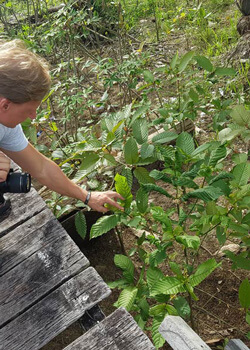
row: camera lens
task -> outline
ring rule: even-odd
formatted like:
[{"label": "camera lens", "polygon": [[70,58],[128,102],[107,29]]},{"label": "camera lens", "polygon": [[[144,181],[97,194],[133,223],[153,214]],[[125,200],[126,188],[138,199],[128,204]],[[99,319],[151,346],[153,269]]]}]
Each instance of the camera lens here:
[{"label": "camera lens", "polygon": [[8,176],[6,183],[7,183],[7,187],[6,192],[15,193],[25,193],[29,192],[31,185],[31,178],[29,174],[27,173],[10,173]]}]

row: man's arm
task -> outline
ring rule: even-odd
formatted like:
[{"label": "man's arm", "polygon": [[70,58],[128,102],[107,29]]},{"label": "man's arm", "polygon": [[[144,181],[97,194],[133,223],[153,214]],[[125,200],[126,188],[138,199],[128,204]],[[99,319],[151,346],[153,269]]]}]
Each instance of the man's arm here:
[{"label": "man's arm", "polygon": [[[44,156],[40,153],[29,143],[28,146],[23,150],[18,152],[3,150],[1,150],[24,170],[28,172],[42,184],[54,191],[60,194],[81,200],[85,202],[88,192],[69,180],[57,165],[57,164]],[[93,209],[102,212],[106,212],[109,210],[103,205],[108,204],[116,207],[121,210],[124,209],[117,203],[117,199],[123,199],[119,194],[113,191],[107,191],[105,192],[92,192],[88,205]]]}]

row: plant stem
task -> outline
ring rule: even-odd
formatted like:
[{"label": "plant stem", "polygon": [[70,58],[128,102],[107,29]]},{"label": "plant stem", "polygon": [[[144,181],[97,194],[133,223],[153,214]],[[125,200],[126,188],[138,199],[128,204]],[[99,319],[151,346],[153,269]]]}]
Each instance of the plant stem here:
[{"label": "plant stem", "polygon": [[123,254],[127,256],[127,255],[123,241],[122,237],[122,233],[119,231],[117,227],[114,228],[116,229],[114,229],[118,237],[120,245],[121,245],[121,249]]},{"label": "plant stem", "polygon": [[188,297],[190,309],[190,317],[191,325],[193,330],[196,331],[196,326],[194,321],[193,312],[193,304],[192,304],[193,302],[190,294],[188,294]]}]

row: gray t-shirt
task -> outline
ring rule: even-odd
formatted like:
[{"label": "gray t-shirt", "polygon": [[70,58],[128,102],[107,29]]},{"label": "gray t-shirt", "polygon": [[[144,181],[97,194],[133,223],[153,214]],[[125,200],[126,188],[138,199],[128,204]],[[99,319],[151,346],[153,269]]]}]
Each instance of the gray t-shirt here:
[{"label": "gray t-shirt", "polygon": [[23,132],[22,128],[20,124],[18,125],[14,128],[9,128],[1,124],[0,125],[0,148],[11,151],[21,151],[28,146],[28,141]]}]

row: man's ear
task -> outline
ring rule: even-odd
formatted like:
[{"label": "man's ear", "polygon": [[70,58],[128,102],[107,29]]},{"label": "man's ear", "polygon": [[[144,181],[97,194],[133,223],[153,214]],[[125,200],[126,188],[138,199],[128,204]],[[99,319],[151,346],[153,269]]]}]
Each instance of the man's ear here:
[{"label": "man's ear", "polygon": [[10,107],[11,101],[6,98],[2,97],[0,97],[0,108],[1,112],[8,111]]}]

